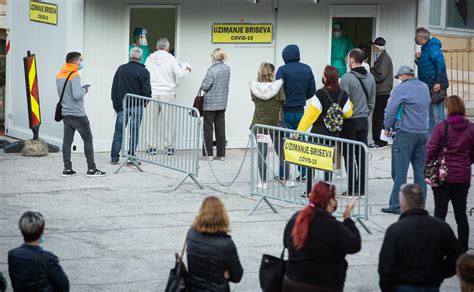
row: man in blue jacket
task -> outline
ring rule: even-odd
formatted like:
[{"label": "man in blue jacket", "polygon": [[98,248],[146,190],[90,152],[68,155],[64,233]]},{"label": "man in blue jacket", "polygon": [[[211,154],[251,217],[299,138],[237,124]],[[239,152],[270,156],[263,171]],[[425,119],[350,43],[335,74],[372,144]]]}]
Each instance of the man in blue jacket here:
[{"label": "man in blue jacket", "polygon": [[401,83],[393,90],[385,112],[384,125],[386,136],[391,136],[395,131],[394,141],[392,147],[392,177],[394,182],[388,208],[383,208],[381,212],[396,214],[400,214],[400,206],[399,195],[401,186],[407,182],[407,176],[410,163],[412,164],[414,175],[414,183],[418,185],[422,188],[425,198],[427,189],[424,179],[424,166],[426,146],[428,135],[429,109],[431,101],[428,86],[416,78],[414,71],[410,66],[405,65],[401,66],[395,78],[399,79]]},{"label": "man in blue jacket", "polygon": [[[306,101],[315,95],[316,91],[315,79],[310,66],[300,62],[300,54],[299,47],[296,45],[292,44],[285,47],[282,53],[282,55],[285,65],[278,68],[276,75],[276,79],[282,79],[286,98],[283,110],[284,114],[284,121],[287,128],[294,130],[296,130],[303,116],[306,103]],[[301,176],[305,178],[305,168],[301,172]],[[280,171],[280,179],[284,176]],[[283,170],[281,166],[279,170]]]},{"label": "man in blue jacket", "polygon": [[[416,53],[416,62],[418,66],[418,74],[419,80],[427,84],[430,90],[431,95],[438,93],[442,90],[445,90],[449,87],[444,56],[441,49],[442,45],[440,40],[434,37],[430,39],[430,31],[422,27],[417,29],[415,41],[417,45],[421,45],[421,52]],[[429,127],[429,132],[430,134],[435,124],[443,121],[444,117],[444,100],[439,100],[439,102],[435,104],[431,102],[429,114],[430,118]]]},{"label": "man in blue jacket", "polygon": [[[115,165],[118,164],[122,142],[123,128],[123,119],[127,125],[130,118],[129,155],[134,156],[139,137],[139,129],[143,115],[143,108],[146,104],[142,101],[136,99],[131,103],[127,104],[126,112],[124,114],[123,104],[123,100],[126,94],[134,94],[146,97],[151,97],[151,91],[150,74],[141,61],[143,54],[142,49],[135,47],[130,50],[130,62],[122,65],[118,68],[113,80],[111,96],[113,107],[116,112],[116,119],[115,130],[111,150],[111,164]],[[130,160],[128,164],[134,164]]]}]

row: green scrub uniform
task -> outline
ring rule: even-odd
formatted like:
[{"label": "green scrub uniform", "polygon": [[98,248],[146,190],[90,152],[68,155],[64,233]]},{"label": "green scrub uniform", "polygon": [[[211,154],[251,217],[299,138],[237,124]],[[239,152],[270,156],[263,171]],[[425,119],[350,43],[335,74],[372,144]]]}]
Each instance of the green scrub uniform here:
[{"label": "green scrub uniform", "polygon": [[350,38],[344,36],[336,37],[333,36],[332,40],[331,57],[331,65],[335,67],[338,71],[339,77],[340,78],[345,74],[347,70],[346,68],[345,59],[347,55],[353,48],[353,44]]},{"label": "green scrub uniform", "polygon": [[[149,50],[148,46],[138,46],[142,49],[143,53],[141,62],[143,65],[150,54],[150,50]],[[133,43],[129,45],[129,53],[132,48],[136,47],[137,46]]]}]

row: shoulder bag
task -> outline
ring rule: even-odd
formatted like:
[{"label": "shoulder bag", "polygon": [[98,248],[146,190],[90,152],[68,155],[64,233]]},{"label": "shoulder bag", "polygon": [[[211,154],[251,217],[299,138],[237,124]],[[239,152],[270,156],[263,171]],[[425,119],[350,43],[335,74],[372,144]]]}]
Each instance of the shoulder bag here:
[{"label": "shoulder bag", "polygon": [[279,258],[271,255],[264,254],[262,257],[261,263],[259,271],[259,276],[260,286],[263,292],[282,292],[282,287],[283,279],[286,271],[286,267],[287,261],[284,260],[284,253],[286,248],[284,248]]},{"label": "shoulder bag", "polygon": [[181,254],[175,253],[176,262],[174,267],[170,271],[167,284],[164,292],[185,292],[189,291],[188,276],[188,272],[183,260],[185,250],[187,243],[187,237],[186,237]]},{"label": "shoulder bag", "polygon": [[445,125],[441,156],[439,158],[429,162],[425,168],[425,182],[433,187],[437,187],[443,185],[447,177],[448,173],[448,167],[445,160],[445,155],[448,149],[448,127],[449,125],[447,121],[445,121]]},{"label": "shoulder bag", "polygon": [[62,102],[65,91],[66,86],[68,81],[73,73],[77,71],[74,71],[70,73],[66,79],[64,84],[62,90],[59,101],[56,106],[55,115],[55,121],[58,122],[62,121],[63,118],[62,113]]}]

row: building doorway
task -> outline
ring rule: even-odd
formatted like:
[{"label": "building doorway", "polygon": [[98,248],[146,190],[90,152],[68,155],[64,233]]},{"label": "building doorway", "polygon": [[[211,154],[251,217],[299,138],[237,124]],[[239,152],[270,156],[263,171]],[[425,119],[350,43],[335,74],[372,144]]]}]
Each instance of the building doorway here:
[{"label": "building doorway", "polygon": [[136,39],[136,34],[140,29],[140,28],[146,32],[146,45],[150,53],[156,52],[156,43],[159,38],[167,38],[170,43],[170,53],[177,56],[178,48],[178,22],[179,6],[173,6],[169,5],[165,6],[147,5],[131,5],[129,8],[129,35],[128,37],[129,45],[132,45]]}]

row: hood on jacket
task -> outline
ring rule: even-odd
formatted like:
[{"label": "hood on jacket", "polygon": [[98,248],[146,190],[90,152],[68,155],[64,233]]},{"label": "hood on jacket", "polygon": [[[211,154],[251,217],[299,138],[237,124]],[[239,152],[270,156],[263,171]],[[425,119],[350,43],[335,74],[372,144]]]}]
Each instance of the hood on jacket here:
[{"label": "hood on jacket", "polygon": [[300,54],[299,47],[296,45],[292,44],[285,47],[282,53],[282,57],[285,63],[286,64],[290,62],[296,62],[300,61]]},{"label": "hood on jacket", "polygon": [[470,123],[468,119],[467,119],[463,116],[451,116],[447,118],[448,122],[455,131],[460,132],[466,131],[469,127]]},{"label": "hood on jacket", "polygon": [[352,69],[351,72],[353,72],[358,78],[362,78],[363,79],[368,77],[368,71],[364,68],[366,67],[360,66],[362,67],[357,67]]},{"label": "hood on jacket", "polygon": [[422,46],[422,48],[426,47],[437,46],[440,48],[442,47],[442,43],[441,42],[438,38],[434,37],[432,37],[429,41]]},{"label": "hood on jacket", "polygon": [[78,71],[78,66],[74,64],[68,63],[66,63],[60,70],[61,73],[70,73],[74,71]]},{"label": "hood on jacket", "polygon": [[264,82],[252,81],[250,84],[250,89],[253,95],[262,100],[269,100],[276,96],[277,95],[283,85],[283,80],[280,79],[273,82]]},{"label": "hood on jacket", "polygon": [[158,50],[151,54],[148,58],[152,64],[157,65],[159,66],[164,64],[171,60],[173,57],[173,55],[166,51],[162,50]]}]

